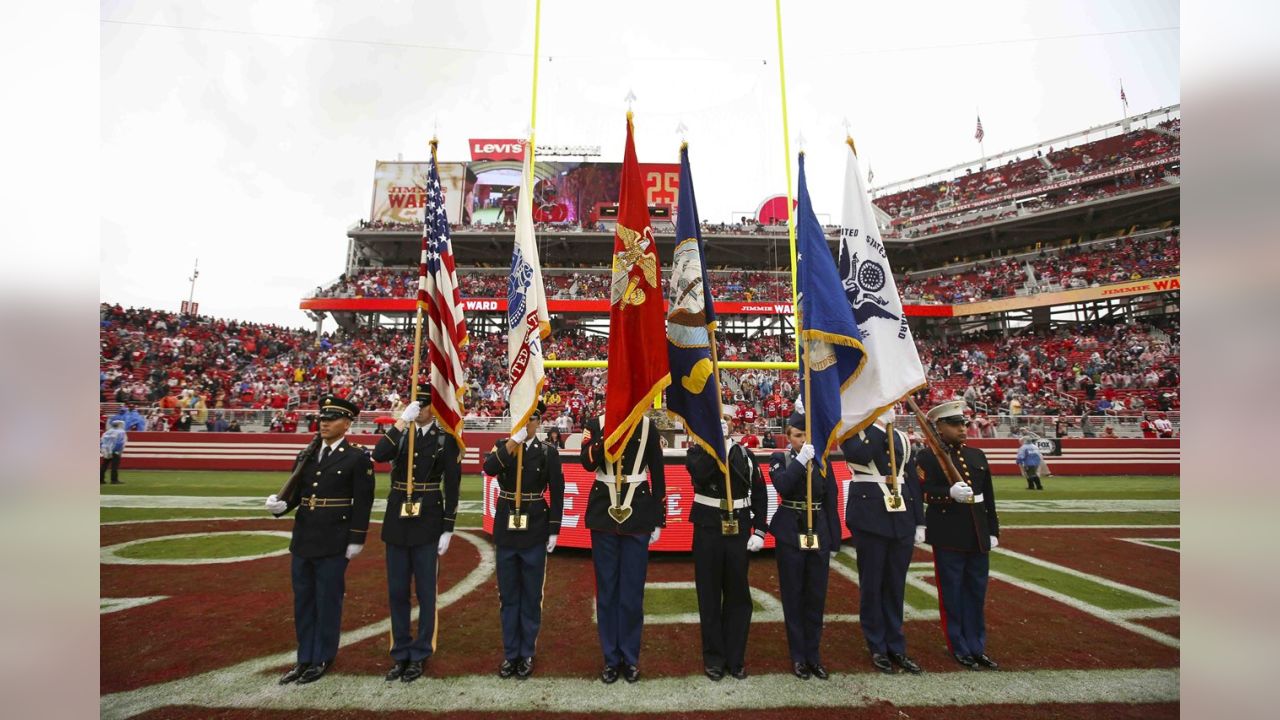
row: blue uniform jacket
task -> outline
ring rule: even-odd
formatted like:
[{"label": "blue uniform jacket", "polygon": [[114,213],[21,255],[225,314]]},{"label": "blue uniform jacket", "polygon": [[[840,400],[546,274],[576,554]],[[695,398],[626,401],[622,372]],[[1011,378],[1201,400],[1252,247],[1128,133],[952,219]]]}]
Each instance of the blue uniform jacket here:
[{"label": "blue uniform jacket", "polygon": [[[885,504],[885,495],[880,483],[864,482],[850,482],[846,503],[845,524],[855,536],[862,533],[897,539],[914,536],[915,527],[925,525],[925,519],[920,484],[916,477],[901,471],[900,491],[907,509],[900,512],[889,512]],[[890,462],[887,435],[881,427],[873,425],[842,442],[841,449],[855,476],[877,475],[886,476],[890,474]],[[910,461],[910,446],[902,432],[895,431],[895,459],[900,470]]]},{"label": "blue uniform jacket", "polygon": [[[779,506],[768,526],[778,543],[799,548],[799,535],[804,531],[807,519],[804,509],[796,510],[783,506],[783,500],[804,503],[806,496],[806,466],[794,460],[794,450],[773,452],[770,461],[770,482],[778,493]],[[818,535],[821,551],[835,551],[842,540],[838,512],[834,504],[838,501],[838,492],[834,479],[834,472],[829,472],[826,478],[818,474],[815,467],[813,481],[813,499],[815,504],[821,502],[822,506],[814,511],[814,532]]]}]

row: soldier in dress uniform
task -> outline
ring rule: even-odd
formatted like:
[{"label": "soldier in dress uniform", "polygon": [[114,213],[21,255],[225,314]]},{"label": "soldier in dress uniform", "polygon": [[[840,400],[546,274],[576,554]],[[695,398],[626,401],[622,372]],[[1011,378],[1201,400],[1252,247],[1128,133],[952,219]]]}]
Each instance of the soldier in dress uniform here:
[{"label": "soldier in dress uniform", "polygon": [[954,400],[939,404],[929,411],[928,418],[935,424],[943,446],[963,481],[952,484],[943,466],[930,449],[922,449],[915,458],[915,471],[923,486],[923,498],[926,505],[926,541],[933,549],[941,618],[949,649],[956,661],[972,670],[998,669],[998,664],[987,655],[984,609],[989,570],[989,551],[998,545],[999,526],[988,459],[982,451],[965,444],[964,400]]},{"label": "soldier in dress uniform", "polygon": [[[748,578],[748,553],[760,551],[767,528],[767,493],[760,468],[752,454],[738,443],[730,441],[728,453],[733,505],[729,510],[725,490],[725,472],[715,456],[696,443],[687,450],[686,463],[695,493],[689,517],[694,530],[692,542],[705,674],[713,681],[721,681],[726,671],[737,679],[745,679],[745,650],[753,609]],[[731,518],[737,521],[738,533],[724,536],[722,523]],[[725,437],[729,437],[727,423],[722,420]]]},{"label": "soldier in dress uniform", "polygon": [[[606,684],[615,683],[620,674],[631,684],[639,680],[638,660],[643,624],[643,597],[648,561],[648,545],[657,541],[666,522],[666,490],[662,451],[657,430],[646,416],[636,427],[619,461],[611,464],[605,460],[603,417],[589,419],[584,431],[580,459],[583,468],[597,474],[587,501],[586,524],[591,531],[593,564],[595,569],[597,623],[604,661],[601,679]],[[620,469],[623,475],[621,492],[617,489],[615,473]]]},{"label": "soldier in dress uniform", "polygon": [[375,481],[373,463],[367,449],[344,438],[360,408],[344,399],[328,395],[321,400],[319,447],[302,459],[301,479],[287,498],[268,497],[266,507],[276,518],[297,507],[290,546],[295,629],[298,645],[296,666],[279,679],[280,684],[307,684],[321,678],[333,664],[338,649],[347,563],[363,549],[372,506]]},{"label": "soldier in dress uniform", "polygon": [[[499,487],[493,524],[504,656],[498,673],[500,677],[526,679],[532,674],[533,660],[542,614],[543,593],[548,554],[554,550],[560,529],[564,500],[564,479],[557,447],[536,438],[546,404],[540,400],[526,425],[509,438],[495,442],[493,450],[484,458],[483,472],[498,479]],[[515,509],[518,449],[524,446],[520,480],[520,528],[512,528],[510,519]]]},{"label": "soldier in dress uniform", "polygon": [[[839,549],[841,533],[837,508],[838,494],[832,470],[825,478],[814,469],[812,488],[813,526],[809,528],[806,507],[806,477],[815,455],[814,446],[806,443],[804,414],[793,413],[788,420],[787,435],[790,449],[773,453],[770,460],[770,480],[778,495],[779,506],[768,527],[775,538],[780,590],[789,648],[794,674],[803,680],[813,676],[826,680],[830,675],[821,662],[820,647],[827,590],[830,560]],[[802,549],[800,538],[811,530],[818,537],[818,549]]]},{"label": "soldier in dress uniform", "polygon": [[[436,611],[438,560],[448,550],[454,530],[461,478],[461,453],[455,437],[435,422],[430,406],[430,389],[424,400],[410,403],[397,421],[377,443],[371,456],[378,462],[392,461],[391,481],[381,534],[385,547],[389,603],[392,622],[390,654],[394,664],[384,677],[388,681],[412,682],[423,674],[425,661],[435,653],[438,630]],[[415,424],[412,500],[408,498],[407,472],[410,422]],[[414,635],[411,624],[411,583],[419,605],[418,632]],[[418,504],[418,516],[405,516],[401,511],[406,502]]]},{"label": "soldier in dress uniform", "polygon": [[[860,624],[874,667],[884,674],[895,674],[895,665],[912,674],[920,674],[921,668],[907,655],[903,626],[905,585],[915,542],[924,542],[925,520],[919,484],[906,470],[911,454],[911,446],[905,433],[895,429],[893,433],[893,457],[890,458],[888,428],[894,421],[894,411],[889,409],[876,419],[875,423],[843,441],[841,449],[853,475],[846,501],[845,524],[851,531],[856,548],[860,596]],[[898,495],[895,503],[889,483],[891,477],[896,478]]]}]

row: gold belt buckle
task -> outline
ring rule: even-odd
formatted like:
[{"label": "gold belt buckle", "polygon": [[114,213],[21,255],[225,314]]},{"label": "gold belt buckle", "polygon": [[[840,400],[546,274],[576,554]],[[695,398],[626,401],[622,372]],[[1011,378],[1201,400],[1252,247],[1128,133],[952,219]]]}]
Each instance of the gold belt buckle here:
[{"label": "gold belt buckle", "polygon": [[313,511],[316,507],[317,496],[314,493],[309,499],[309,510]]},{"label": "gold belt buckle", "polygon": [[507,525],[507,529],[511,531],[522,531],[528,529],[527,520],[527,514],[513,510],[508,516]]},{"label": "gold belt buckle", "polygon": [[800,534],[799,539],[800,540],[799,545],[802,550],[818,550],[820,547],[819,537],[811,530]]},{"label": "gold belt buckle", "polygon": [[739,524],[735,517],[730,516],[730,518],[722,520],[721,527],[722,535],[727,536],[736,536],[739,532]]}]

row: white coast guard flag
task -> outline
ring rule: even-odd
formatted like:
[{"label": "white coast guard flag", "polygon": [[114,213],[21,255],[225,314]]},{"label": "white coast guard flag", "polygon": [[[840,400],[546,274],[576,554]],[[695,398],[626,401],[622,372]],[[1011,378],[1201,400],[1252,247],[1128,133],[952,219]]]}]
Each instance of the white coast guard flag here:
[{"label": "white coast guard flag", "polygon": [[508,365],[510,384],[509,398],[513,433],[523,426],[537,406],[545,380],[542,340],[551,333],[544,287],[534,232],[530,178],[532,142],[526,143],[520,194],[517,208],[514,246],[507,292],[508,306]]},{"label": "white coast guard flag", "polygon": [[924,372],[880,235],[871,203],[863,184],[857,157],[850,140],[846,167],[845,190],[838,268],[846,297],[853,309],[867,357],[862,373],[841,393],[841,428],[838,436],[842,439],[868,426],[886,409],[926,384]]}]

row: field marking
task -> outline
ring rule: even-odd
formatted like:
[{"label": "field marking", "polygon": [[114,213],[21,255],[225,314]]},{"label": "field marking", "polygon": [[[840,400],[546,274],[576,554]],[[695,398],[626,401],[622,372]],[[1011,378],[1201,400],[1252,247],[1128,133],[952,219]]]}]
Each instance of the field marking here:
[{"label": "field marking", "polygon": [[[1001,580],[1015,586],[1057,601],[1072,608],[1172,648],[1181,648],[1179,639],[1148,627],[1130,621],[1121,613],[1100,607],[1068,595],[999,571],[991,570],[988,577]],[[1036,563],[1053,570],[1079,575],[1086,579],[1095,579],[1086,574],[1044,561],[1036,561]],[[1116,589],[1137,594],[1145,593],[1145,591],[1115,583]],[[1165,601],[1172,603],[1170,610],[1177,610],[1177,603],[1165,597]],[[1003,552],[1004,548],[998,548],[992,552]],[[923,548],[932,553],[932,548],[927,547]],[[1156,597],[1163,597],[1152,593],[1148,593]],[[1021,555],[1016,553],[1008,553],[1012,555]]]},{"label": "field marking", "polygon": [[1181,542],[1181,538],[1117,538],[1117,539],[1142,546],[1152,548],[1178,553],[1181,554],[1181,548],[1169,546],[1158,544],[1162,542]]},{"label": "field marking", "polygon": [[1178,609],[1180,605],[1179,601],[1156,593],[1081,571],[1062,565],[1011,550],[1004,547],[999,547],[992,551],[1049,569],[1060,572],[1123,592]]},{"label": "field marking", "polygon": [[[613,713],[624,707],[628,713],[706,712],[799,707],[867,707],[885,703],[898,707],[980,706],[998,704],[1133,703],[1163,703],[1179,701],[1179,669],[1117,669],[931,673],[923,677],[885,676],[868,672],[835,672],[828,681],[800,681],[788,674],[751,675],[746,681],[711,683],[700,676],[646,678],[636,685],[621,683],[606,687],[594,678],[535,677],[521,682],[503,682],[488,674],[446,678],[425,677],[410,685],[383,682],[379,676],[334,673],[312,686],[278,686],[273,677],[249,679],[216,672],[165,685],[166,694],[147,696],[149,709],[178,705],[287,711],[304,714],[306,710],[413,711],[428,708],[434,713],[464,712],[510,713],[516,707],[521,712],[576,713]],[[103,718],[124,718],[142,711],[141,701],[128,706],[108,702],[103,702]]]},{"label": "field marking", "polygon": [[157,565],[176,566],[221,564],[243,562],[285,555],[290,552],[287,546],[278,550],[246,555],[211,558],[128,558],[117,554],[122,550],[137,545],[180,539],[199,538],[223,535],[256,535],[287,538],[291,538],[291,533],[284,531],[256,530],[238,530],[233,531],[190,533],[149,537],[124,542],[104,547],[100,551],[100,564],[123,565]]},{"label": "field marking", "polygon": [[1175,608],[1146,608],[1142,609],[1133,609],[1112,611],[1113,613],[1122,618],[1130,620],[1151,619],[1156,619],[1172,617],[1180,617],[1180,611]]},{"label": "field marking", "polygon": [[156,595],[158,596],[150,596],[130,598],[100,598],[100,614],[103,615],[143,606],[166,599],[170,596]]},{"label": "field marking", "polygon": [[1046,530],[1069,529],[1131,529],[1138,530],[1161,529],[1180,529],[1181,525],[1159,524],[1144,525],[1140,524],[1074,524],[1052,525],[1035,524],[1029,525],[1002,525],[1001,532],[1008,530]]},{"label": "field marking", "polygon": [[[261,697],[280,687],[273,677],[263,678],[262,673],[293,663],[296,657],[296,650],[290,650],[239,663],[226,668],[132,690],[100,696],[101,717],[106,718],[127,718],[159,708],[179,704],[191,704],[209,707],[235,707],[235,702],[216,702],[210,706],[206,699],[240,697],[245,700]],[[495,553],[488,543],[463,531],[459,536],[477,548],[481,560],[465,577],[437,598],[437,610],[448,607],[486,582],[495,570]],[[339,647],[345,647],[378,636],[384,636],[391,630],[390,616],[382,620],[342,634]],[[411,620],[417,620],[420,608],[414,607]],[[255,707],[251,704],[240,707]]]},{"label": "field marking", "polygon": [[[781,602],[765,590],[749,585],[750,597],[762,607],[754,610],[751,619],[752,624],[759,623],[785,623]],[[701,621],[698,612],[653,614],[646,612],[643,625],[689,624],[699,625]],[[666,582],[646,582],[645,589],[696,590],[696,583],[692,581],[670,581]],[[824,623],[858,623],[858,615],[828,613],[824,615]],[[598,624],[597,608],[594,595],[591,597],[592,623]]]},{"label": "field marking", "polygon": [[1074,513],[1124,512],[1180,512],[1180,499],[1144,499],[1136,500],[1114,499],[1061,499],[1057,500],[1004,500],[999,502],[999,513],[1047,512]]}]

